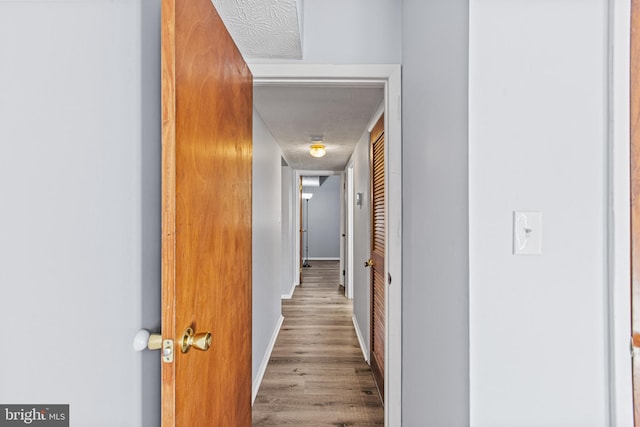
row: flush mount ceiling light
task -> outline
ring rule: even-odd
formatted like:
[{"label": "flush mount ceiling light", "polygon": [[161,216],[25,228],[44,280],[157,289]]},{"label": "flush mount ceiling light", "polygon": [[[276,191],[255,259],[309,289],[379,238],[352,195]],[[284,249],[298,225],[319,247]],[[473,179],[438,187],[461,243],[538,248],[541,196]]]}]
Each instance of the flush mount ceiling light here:
[{"label": "flush mount ceiling light", "polygon": [[311,156],[316,157],[323,157],[326,153],[326,148],[324,144],[320,143],[314,143],[310,146],[310,150],[309,152]]}]

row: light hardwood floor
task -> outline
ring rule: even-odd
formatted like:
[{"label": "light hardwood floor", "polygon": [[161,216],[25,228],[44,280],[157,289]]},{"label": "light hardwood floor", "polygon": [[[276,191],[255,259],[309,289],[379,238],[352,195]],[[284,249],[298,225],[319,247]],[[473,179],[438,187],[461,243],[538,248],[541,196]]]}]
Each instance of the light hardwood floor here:
[{"label": "light hardwood floor", "polygon": [[344,290],[339,287],[338,263],[334,261],[310,261],[312,267],[304,269],[303,285],[296,289],[291,300],[283,300],[283,315],[285,319],[253,407],[253,426],[384,426],[384,411],[369,367],[364,360],[353,326],[351,301],[344,297]]}]

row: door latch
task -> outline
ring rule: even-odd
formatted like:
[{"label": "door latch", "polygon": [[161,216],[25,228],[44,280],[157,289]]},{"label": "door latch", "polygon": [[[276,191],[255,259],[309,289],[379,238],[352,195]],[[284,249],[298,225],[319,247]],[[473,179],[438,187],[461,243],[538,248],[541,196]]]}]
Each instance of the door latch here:
[{"label": "door latch", "polygon": [[174,358],[174,345],[173,340],[165,339],[167,340],[163,340],[162,347],[162,359],[164,363],[172,363]]},{"label": "door latch", "polygon": [[167,340],[162,340],[161,334],[152,334],[147,330],[141,329],[134,338],[134,342],[133,344],[134,350],[139,352],[146,349],[153,350],[162,350],[162,360],[166,363],[172,363],[174,358],[174,345],[173,340],[165,339]]}]

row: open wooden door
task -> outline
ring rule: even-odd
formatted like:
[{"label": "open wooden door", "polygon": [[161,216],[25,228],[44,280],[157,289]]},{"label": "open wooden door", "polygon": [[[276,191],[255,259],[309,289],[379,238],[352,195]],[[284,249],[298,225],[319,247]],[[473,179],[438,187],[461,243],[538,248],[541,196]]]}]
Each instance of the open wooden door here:
[{"label": "open wooden door", "polygon": [[[163,129],[162,262],[162,324],[163,340],[173,340],[173,362],[162,363],[162,427],[185,426],[249,426],[251,422],[251,309],[252,145],[252,76],[210,0],[162,0],[162,125]],[[195,338],[183,339],[187,328],[192,328]],[[163,348],[163,356],[170,352]]]},{"label": "open wooden door", "polygon": [[385,338],[386,308],[385,266],[386,216],[385,194],[384,118],[383,114],[374,127],[370,135],[370,151],[371,201],[371,249],[370,258],[367,264],[371,269],[371,307],[370,311],[371,315],[370,329],[371,365],[374,378],[382,399],[384,401]]}]

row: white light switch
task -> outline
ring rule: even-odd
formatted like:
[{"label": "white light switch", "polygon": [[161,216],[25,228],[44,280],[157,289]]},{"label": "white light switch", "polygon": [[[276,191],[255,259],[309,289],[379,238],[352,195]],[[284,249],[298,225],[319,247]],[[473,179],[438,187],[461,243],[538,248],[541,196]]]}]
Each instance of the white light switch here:
[{"label": "white light switch", "polygon": [[540,255],[542,252],[542,212],[536,211],[515,211],[513,219],[513,253],[516,255]]}]

